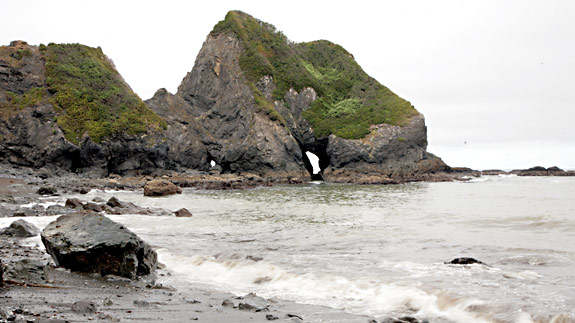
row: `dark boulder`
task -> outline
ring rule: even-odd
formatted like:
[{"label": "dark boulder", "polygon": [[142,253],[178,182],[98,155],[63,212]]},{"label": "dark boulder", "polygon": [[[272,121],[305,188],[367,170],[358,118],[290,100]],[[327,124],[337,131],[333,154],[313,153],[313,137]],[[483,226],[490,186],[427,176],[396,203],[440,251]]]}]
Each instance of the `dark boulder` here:
[{"label": "dark boulder", "polygon": [[37,227],[30,223],[21,219],[16,221],[12,222],[10,226],[6,228],[1,230],[0,234],[14,237],[23,238],[32,237],[38,235],[40,231]]},{"label": "dark boulder", "polygon": [[1,259],[0,260],[0,286],[3,286],[3,265]]},{"label": "dark boulder", "polygon": [[192,217],[192,213],[187,209],[186,208],[182,208],[178,210],[173,213],[177,216],[175,217]]},{"label": "dark boulder", "polygon": [[161,180],[153,180],[146,183],[144,187],[144,196],[162,196],[176,194],[181,194],[182,190],[177,186],[169,181],[160,179]]},{"label": "dark boulder", "polygon": [[102,212],[105,210],[106,206],[105,204],[99,204],[91,202],[88,202],[83,205],[84,210],[98,212]]},{"label": "dark boulder", "polygon": [[105,203],[109,206],[113,208],[119,207],[120,208],[124,208],[125,206],[125,204],[120,201],[120,200],[115,197],[112,197]]},{"label": "dark boulder", "polygon": [[72,209],[78,208],[82,209],[84,206],[84,205],[79,199],[75,198],[69,198],[71,199],[67,199],[65,203],[65,207],[70,208],[74,208]]},{"label": "dark boulder", "polygon": [[57,190],[56,188],[52,187],[40,187],[37,191],[36,193],[40,195],[51,195],[56,194]]},{"label": "dark boulder", "polygon": [[133,279],[140,275],[152,274],[157,266],[157,254],[150,246],[124,226],[109,219],[104,216],[93,213],[79,212],[73,214],[60,216],[57,220],[51,223],[43,230],[41,237],[47,251],[52,257],[56,264],[74,271],[99,273],[103,276],[111,274]]},{"label": "dark boulder", "polygon": [[486,265],[486,264],[476,259],[468,257],[460,257],[462,258],[457,258],[445,263],[446,264],[463,265],[478,264],[482,265]]}]

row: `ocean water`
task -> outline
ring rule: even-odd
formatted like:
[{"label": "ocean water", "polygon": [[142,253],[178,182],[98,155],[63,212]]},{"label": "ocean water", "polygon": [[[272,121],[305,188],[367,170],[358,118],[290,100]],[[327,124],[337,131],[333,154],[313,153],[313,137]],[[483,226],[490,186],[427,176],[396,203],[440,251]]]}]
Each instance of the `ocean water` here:
[{"label": "ocean water", "polygon": [[[145,198],[141,192],[94,191],[77,197],[84,199],[116,197],[142,206],[167,208],[173,211],[185,206],[195,215],[191,218],[160,217],[136,215],[109,216],[114,220],[121,222],[157,248],[160,260],[173,273],[168,279],[172,285],[197,284],[210,288],[240,294],[255,292],[261,296],[332,307],[352,313],[382,318],[408,315],[434,322],[575,322],[575,177],[536,177],[488,176],[465,182],[441,183],[418,183],[384,186],[336,185],[315,183],[237,191],[184,190],[182,195],[159,198]],[[458,257],[473,257],[489,265],[449,265],[444,263]],[[27,218],[42,228],[55,218]],[[14,219],[3,218],[0,223],[4,226]],[[45,203],[64,203],[62,197]]]}]

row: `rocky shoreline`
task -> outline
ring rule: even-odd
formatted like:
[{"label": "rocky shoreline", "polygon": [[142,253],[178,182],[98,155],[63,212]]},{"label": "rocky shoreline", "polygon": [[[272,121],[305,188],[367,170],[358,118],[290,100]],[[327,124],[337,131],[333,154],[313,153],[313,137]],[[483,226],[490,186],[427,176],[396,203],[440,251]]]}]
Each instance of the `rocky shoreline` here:
[{"label": "rocky shoreline", "polygon": [[[154,275],[141,279],[130,279],[73,272],[55,265],[53,259],[37,244],[32,246],[29,239],[11,237],[2,233],[0,237],[0,258],[4,283],[0,290],[1,320],[27,322],[74,322],[90,320],[117,321],[140,321],[144,320],[176,322],[185,316],[188,321],[225,322],[262,322],[276,319],[293,322],[308,321],[320,321],[329,318],[351,322],[378,322],[371,318],[353,315],[334,309],[274,300],[266,300],[254,295],[245,295],[246,301],[233,295],[204,289],[197,286],[177,289],[157,283],[170,275],[169,268],[158,269]],[[141,190],[145,184],[159,178],[173,183],[179,187],[192,187],[200,189],[243,189],[289,183],[296,184],[305,183],[301,178],[288,181],[266,179],[250,174],[242,176],[201,173],[167,173],[156,176],[85,178],[70,174],[62,176],[46,176],[44,172],[32,169],[3,166],[0,181],[0,217],[52,216],[79,212],[95,212],[101,214],[132,214],[172,216],[181,211],[182,217],[192,215],[181,210],[173,212],[162,209],[145,208],[113,198],[108,201],[98,200],[85,201],[78,199],[68,199],[65,206],[53,205],[45,208],[36,204],[44,197],[85,194],[92,190]],[[439,174],[427,177],[427,181],[463,180],[479,176],[514,174],[520,176],[573,176],[575,172],[552,168],[535,167],[525,170],[516,170],[509,172],[494,170],[480,172],[465,168],[453,168],[447,176]],[[390,318],[379,322],[419,322],[409,319]],[[263,308],[254,308],[255,304],[266,304]],[[379,183],[374,179],[363,184]]]},{"label": "rocky shoreline", "polygon": [[[58,266],[42,247],[36,231],[36,237],[27,239],[0,233],[0,256],[3,283],[0,289],[0,321],[31,322],[82,322],[94,320],[111,322],[128,321],[159,321],[172,322],[193,321],[216,322],[265,322],[269,321],[296,322],[333,321],[358,322],[420,322],[413,318],[376,320],[370,317],[353,315],[341,310],[274,299],[265,299],[253,294],[239,296],[207,289],[201,286],[178,284],[178,288],[169,286],[171,271],[162,265],[151,275],[131,279],[114,275],[105,275],[74,272]],[[49,216],[87,212],[91,214],[110,214],[135,213],[143,216],[158,215],[172,215],[169,210],[144,208],[112,197],[109,201],[97,200],[87,201],[69,198],[64,206],[51,206],[44,209],[30,207],[36,214],[17,213],[26,204],[30,205],[40,203],[46,196],[59,196],[64,199],[67,194],[76,195],[83,189],[142,189],[144,178],[83,179],[49,178],[43,180],[18,168],[19,173],[9,178],[0,178],[0,195],[3,218],[12,218],[16,215]],[[10,213],[10,209],[16,209],[15,213]],[[71,185],[64,185],[68,180]]]},{"label": "rocky shoreline", "polygon": [[[192,288],[176,288],[158,283],[151,279],[133,280],[72,272],[66,269],[55,267],[48,255],[36,246],[27,246],[24,241],[0,238],[1,256],[5,268],[4,283],[0,289],[0,321],[29,322],[71,322],[100,321],[110,322],[133,321],[143,321],[186,322],[190,321],[211,322],[265,322],[274,320],[291,322],[314,321],[321,317],[333,317],[342,318],[350,322],[367,322],[369,318],[356,316],[332,309],[256,297],[248,294],[242,297],[204,289],[193,286],[186,286]],[[156,272],[159,277],[170,275],[169,270],[161,269]]]}]

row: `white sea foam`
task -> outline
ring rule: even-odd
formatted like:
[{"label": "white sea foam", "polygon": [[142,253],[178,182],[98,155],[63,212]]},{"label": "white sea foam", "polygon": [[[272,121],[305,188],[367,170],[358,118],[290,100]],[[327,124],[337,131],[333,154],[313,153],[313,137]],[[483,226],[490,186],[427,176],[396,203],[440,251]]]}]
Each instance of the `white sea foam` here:
[{"label": "white sea foam", "polygon": [[438,317],[459,322],[489,322],[477,314],[467,310],[470,306],[482,302],[471,299],[461,299],[439,292],[431,293],[414,286],[371,280],[355,280],[342,276],[314,273],[294,273],[264,261],[256,262],[242,257],[214,257],[202,256],[184,257],[172,254],[165,250],[159,250],[159,260],[176,274],[194,283],[205,283],[240,294],[251,292],[255,292],[266,297],[275,297],[288,300],[326,306],[343,309],[351,313],[378,316],[384,316],[394,312],[410,312],[419,317]]}]

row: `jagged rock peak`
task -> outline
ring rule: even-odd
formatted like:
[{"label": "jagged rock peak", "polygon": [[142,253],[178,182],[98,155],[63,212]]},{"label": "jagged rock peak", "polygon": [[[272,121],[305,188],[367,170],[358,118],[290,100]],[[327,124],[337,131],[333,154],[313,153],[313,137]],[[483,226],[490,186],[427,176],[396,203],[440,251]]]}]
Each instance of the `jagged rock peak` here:
[{"label": "jagged rock peak", "polygon": [[[426,152],[427,142],[424,119],[409,102],[399,97],[364,72],[350,53],[338,45],[324,40],[298,44],[289,41],[286,36],[271,25],[240,11],[230,11],[223,20],[217,23],[206,39],[198,55],[193,69],[182,81],[175,96],[186,102],[188,111],[201,120],[202,130],[209,134],[209,140],[203,141],[210,159],[222,167],[222,172],[256,172],[260,174],[284,172],[298,175],[312,169],[305,152],[309,151],[320,157],[320,167],[334,181],[343,178],[342,172],[354,169],[354,173],[390,177],[412,177],[416,172],[444,167],[442,162]],[[154,111],[171,110],[158,106]],[[343,181],[354,181],[348,175]],[[434,162],[420,162],[432,158]]]}]

